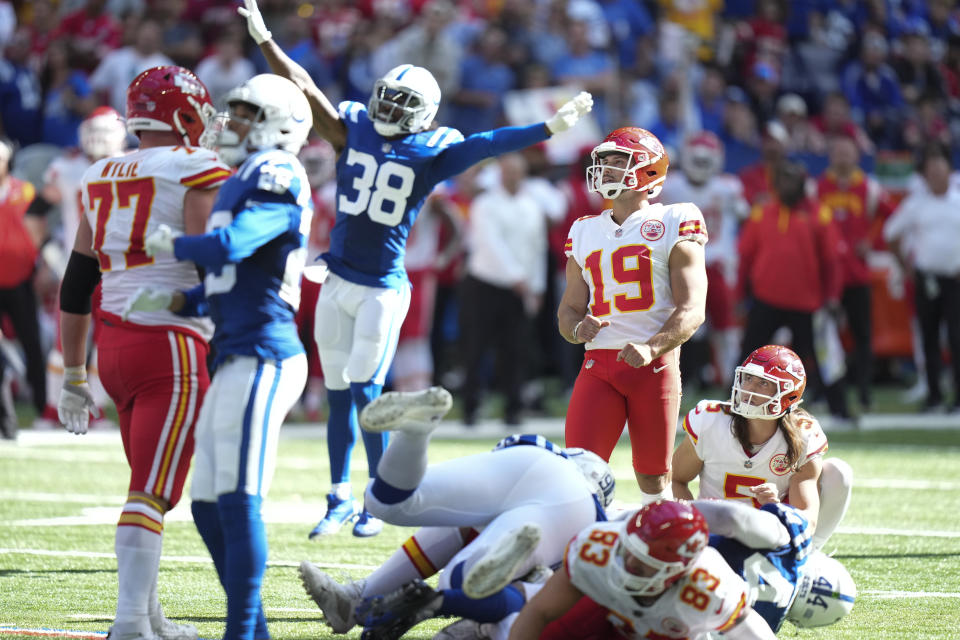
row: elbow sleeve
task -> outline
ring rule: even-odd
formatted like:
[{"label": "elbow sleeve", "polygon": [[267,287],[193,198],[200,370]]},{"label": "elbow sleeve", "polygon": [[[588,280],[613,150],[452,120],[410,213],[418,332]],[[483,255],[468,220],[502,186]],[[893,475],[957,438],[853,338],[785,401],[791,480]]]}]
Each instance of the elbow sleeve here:
[{"label": "elbow sleeve", "polygon": [[91,298],[94,290],[102,277],[97,259],[73,250],[69,259],[60,290],[60,310],[65,312],[83,315],[91,313]]}]

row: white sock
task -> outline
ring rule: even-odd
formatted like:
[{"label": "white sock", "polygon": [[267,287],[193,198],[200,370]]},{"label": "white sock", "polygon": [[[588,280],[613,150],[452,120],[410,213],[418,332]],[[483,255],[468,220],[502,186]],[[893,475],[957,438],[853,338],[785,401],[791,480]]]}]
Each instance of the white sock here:
[{"label": "white sock", "polygon": [[366,596],[387,593],[414,579],[430,577],[446,565],[463,547],[463,541],[459,528],[449,527],[423,527],[409,538],[378,568],[367,579],[362,595]]},{"label": "white sock", "polygon": [[150,602],[156,586],[162,542],[163,513],[155,502],[131,497],[125,505],[116,529],[115,546],[118,568],[118,593],[116,623],[119,632],[126,632],[140,627],[149,634],[150,627],[149,622]]},{"label": "white sock", "polygon": [[352,493],[351,485],[348,481],[344,483],[336,483],[332,485],[331,492],[333,494],[340,500],[345,500],[351,497]]},{"label": "white sock", "polygon": [[641,489],[641,502],[643,506],[659,500],[673,500],[672,487],[668,482],[666,487],[660,492],[653,494],[644,493]]},{"label": "white sock", "polygon": [[853,472],[849,464],[838,458],[830,458],[823,461],[821,476],[819,484],[820,504],[817,524],[812,543],[815,549],[819,549],[823,547],[842,521],[850,502],[852,490]]},{"label": "white sock", "polygon": [[411,490],[417,487],[425,475],[428,462],[427,451],[430,434],[416,434],[400,431],[391,433],[391,440],[378,465],[377,470],[377,476],[394,488]]}]

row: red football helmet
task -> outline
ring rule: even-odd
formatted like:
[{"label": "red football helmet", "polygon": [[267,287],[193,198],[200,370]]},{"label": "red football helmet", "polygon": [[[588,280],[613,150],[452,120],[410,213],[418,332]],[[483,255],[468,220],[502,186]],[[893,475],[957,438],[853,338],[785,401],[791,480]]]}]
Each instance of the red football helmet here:
[{"label": "red football helmet", "polygon": [[[649,197],[655,197],[659,192],[665,179],[669,165],[669,159],[661,142],[650,131],[637,127],[624,127],[613,131],[598,145],[594,148],[591,154],[593,162],[586,170],[586,180],[589,191],[599,193],[609,200],[618,197],[625,189],[648,192]],[[611,153],[625,154],[628,158],[626,166],[620,167],[605,163],[604,159]],[[614,180],[605,176],[619,172],[619,178]]]},{"label": "red football helmet", "polygon": [[107,106],[101,106],[93,110],[90,114],[80,125],[78,131],[80,147],[87,157],[93,160],[120,155],[124,149],[127,133],[123,120],[116,110]]},{"label": "red football helmet", "polygon": [[700,131],[689,136],[685,141],[681,155],[681,168],[690,181],[695,184],[703,184],[722,170],[724,159],[724,150],[722,141],[713,133],[709,131]]},{"label": "red football helmet", "polygon": [[208,90],[190,70],[177,66],[161,66],[149,69],[139,74],[131,83],[127,92],[127,128],[132,133],[145,130],[164,131],[175,131],[182,137],[184,144],[197,146],[201,135],[215,112]]},{"label": "red football helmet", "polygon": [[[806,383],[806,376],[803,364],[795,352],[786,347],[778,345],[767,345],[754,350],[736,370],[731,399],[731,407],[733,412],[748,418],[775,419],[782,417],[801,402]],[[772,384],[768,394],[758,387],[764,383],[755,382],[754,378],[760,378]],[[763,401],[758,404],[754,403],[759,399]]]},{"label": "red football helmet", "polygon": [[[653,596],[661,593],[682,577],[688,566],[708,544],[709,538],[708,526],[702,514],[689,503],[660,500],[645,506],[625,521],[621,533],[621,542],[617,562],[613,564],[613,584],[635,596]],[[647,571],[656,570],[652,575],[642,576],[630,571],[628,564],[636,561],[626,558],[627,554],[646,565]]]}]

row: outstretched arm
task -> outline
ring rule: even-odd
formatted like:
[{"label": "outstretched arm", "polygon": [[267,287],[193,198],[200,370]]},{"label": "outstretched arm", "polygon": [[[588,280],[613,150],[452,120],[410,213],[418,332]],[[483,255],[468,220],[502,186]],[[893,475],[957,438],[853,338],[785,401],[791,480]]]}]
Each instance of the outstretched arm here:
[{"label": "outstretched arm", "polygon": [[711,533],[730,537],[753,549],[775,549],[789,542],[789,532],[774,514],[732,500],[694,500],[692,503],[701,513],[707,521]]},{"label": "outstretched arm", "polygon": [[305,69],[290,58],[272,38],[271,32],[267,29],[255,0],[244,0],[244,6],[237,8],[238,13],[246,19],[249,33],[259,46],[271,69],[274,73],[290,80],[304,93],[312,109],[314,130],[332,145],[338,154],[346,145],[346,128],[336,108],[320,90]]}]

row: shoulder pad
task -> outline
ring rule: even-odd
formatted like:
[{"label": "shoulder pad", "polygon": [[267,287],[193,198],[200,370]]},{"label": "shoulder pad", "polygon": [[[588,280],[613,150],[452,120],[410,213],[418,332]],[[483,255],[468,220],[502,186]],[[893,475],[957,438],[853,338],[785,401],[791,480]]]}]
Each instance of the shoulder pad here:
[{"label": "shoulder pad", "polygon": [[338,106],[338,113],[343,120],[357,123],[362,115],[366,113],[366,106],[358,102],[352,101],[342,101]]},{"label": "shoulder pad", "polygon": [[423,132],[430,135],[424,145],[428,147],[444,148],[452,144],[455,144],[463,141],[464,137],[459,130],[447,127],[440,127],[432,132]]}]

